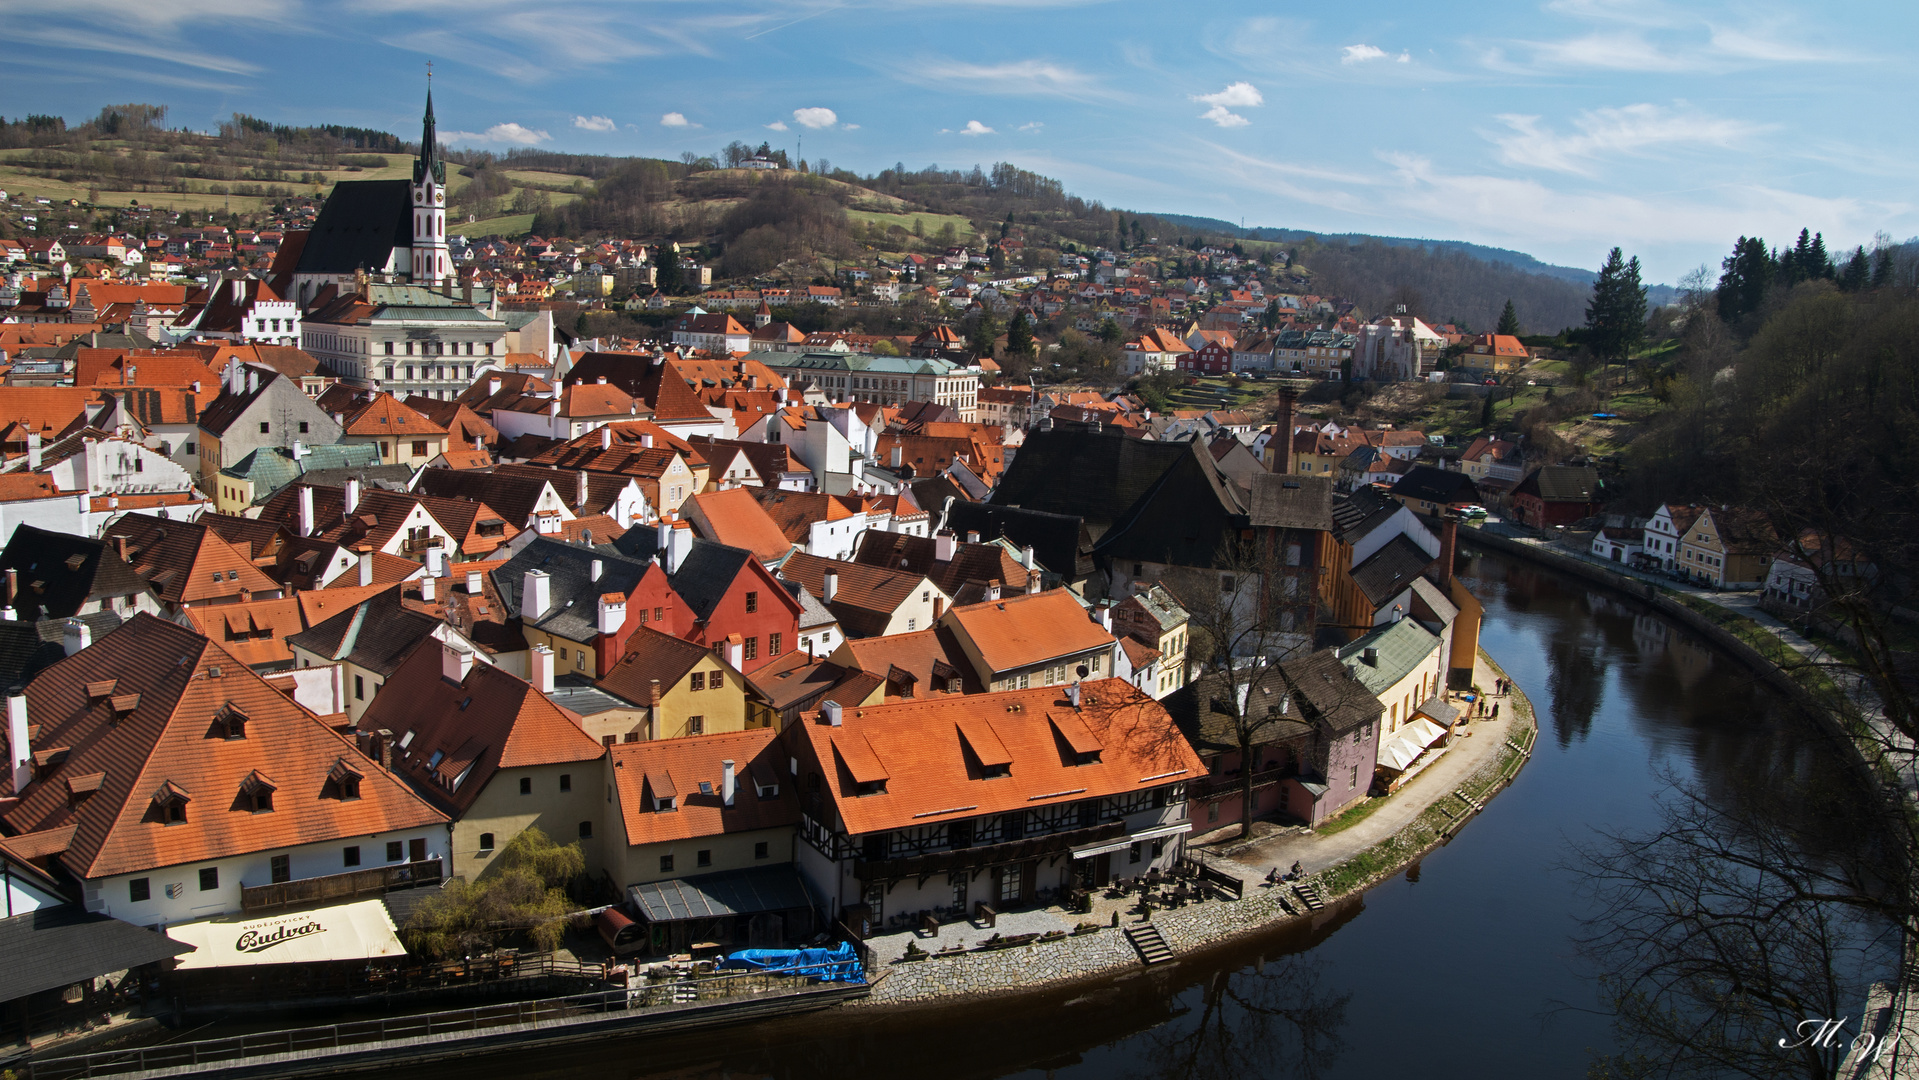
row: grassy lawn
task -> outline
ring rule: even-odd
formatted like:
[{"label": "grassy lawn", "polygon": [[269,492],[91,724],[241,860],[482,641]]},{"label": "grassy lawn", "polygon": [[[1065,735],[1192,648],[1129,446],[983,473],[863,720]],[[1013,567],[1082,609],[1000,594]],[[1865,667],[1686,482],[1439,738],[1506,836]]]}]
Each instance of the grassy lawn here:
[{"label": "grassy lawn", "polygon": [[487,219],[448,227],[448,232],[458,235],[469,236],[479,236],[498,235],[506,237],[517,237],[530,232],[535,215],[529,213]]},{"label": "grassy lawn", "polygon": [[1387,802],[1385,798],[1368,798],[1360,804],[1349,809],[1314,830],[1317,835],[1322,836],[1332,835],[1358,824],[1363,821]]},{"label": "grassy lawn", "polygon": [[897,225],[910,233],[916,220],[921,222],[926,236],[930,238],[936,235],[946,223],[953,224],[959,239],[966,240],[975,234],[970,220],[958,215],[944,215],[929,213],[888,213],[866,210],[849,209],[845,212],[850,221],[878,223],[882,228]]}]

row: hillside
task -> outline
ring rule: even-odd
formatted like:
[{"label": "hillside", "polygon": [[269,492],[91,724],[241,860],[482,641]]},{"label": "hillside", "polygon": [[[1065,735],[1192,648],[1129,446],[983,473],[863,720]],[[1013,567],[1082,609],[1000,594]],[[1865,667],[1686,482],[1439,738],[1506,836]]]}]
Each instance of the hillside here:
[{"label": "hillside", "polygon": [[[671,161],[517,150],[503,154],[449,150],[450,228],[463,235],[611,236],[701,244],[724,277],[829,273],[837,262],[866,252],[905,253],[1000,238],[1016,228],[1026,244],[1007,264],[1036,271],[1057,265],[1059,252],[1094,248],[1127,251],[1160,241],[1162,251],[1236,242],[1261,259],[1290,255],[1299,287],[1352,298],[1367,312],[1400,303],[1431,318],[1489,328],[1509,298],[1529,330],[1551,332],[1581,322],[1591,272],[1542,263],[1523,253],[1462,243],[1241,228],[1214,219],[1132,213],[1067,194],[1060,182],[1001,163],[988,170],[888,169],[867,177],[820,162],[808,173],[726,168],[754,152],[737,143],[718,156]],[[258,215],[295,197],[323,197],[338,181],[405,177],[417,147],[390,133],[336,126],[285,127],[237,114],[215,134],[164,128],[165,106],[119,105],[75,127],[54,116],[0,122],[0,188],[79,204],[94,227],[111,227],[110,209],[134,202],[228,219]],[[1164,269],[1179,274],[1185,260],[1174,257]]]}]

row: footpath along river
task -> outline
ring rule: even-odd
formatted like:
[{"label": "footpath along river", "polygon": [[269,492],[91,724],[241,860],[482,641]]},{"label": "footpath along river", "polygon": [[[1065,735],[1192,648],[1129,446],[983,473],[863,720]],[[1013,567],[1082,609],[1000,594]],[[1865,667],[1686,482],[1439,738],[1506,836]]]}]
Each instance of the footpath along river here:
[{"label": "footpath along river", "polygon": [[1452,843],[1365,894],[1322,913],[1314,925],[1294,924],[1153,970],[1059,992],[974,1004],[830,1013],[677,1039],[622,1039],[560,1052],[479,1056],[414,1071],[419,1076],[529,1080],[551,1076],[812,1080],[988,1078],[1226,1080],[1312,1076],[1338,1080],[1405,1073],[1428,1078],[1583,1077],[1592,1052],[1613,1048],[1613,1035],[1571,945],[1587,905],[1563,865],[1594,827],[1647,827],[1667,769],[1721,791],[1753,764],[1788,757],[1840,773],[1833,749],[1742,667],[1658,616],[1583,583],[1500,555],[1475,556],[1465,576],[1487,609],[1482,645],[1532,700],[1540,728],[1534,759]]}]

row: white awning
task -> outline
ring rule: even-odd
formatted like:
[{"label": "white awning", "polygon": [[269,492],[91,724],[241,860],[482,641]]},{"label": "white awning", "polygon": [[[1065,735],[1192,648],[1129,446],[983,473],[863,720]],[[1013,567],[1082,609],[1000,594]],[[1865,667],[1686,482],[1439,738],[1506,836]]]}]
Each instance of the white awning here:
[{"label": "white awning", "polygon": [[1420,716],[1400,729],[1399,736],[1417,742],[1422,748],[1430,746],[1448,734],[1447,729],[1436,724],[1426,717]]},{"label": "white awning", "polygon": [[1402,735],[1381,746],[1376,759],[1378,765],[1396,771],[1402,772],[1425,751],[1425,747],[1419,744],[1416,740]]},{"label": "white awning", "polygon": [[230,917],[175,925],[165,931],[170,938],[195,946],[196,951],[181,958],[178,968],[184,970],[224,967],[357,960],[406,955],[384,902],[375,899],[285,914],[253,918]]},{"label": "white awning", "polygon": [[1072,850],[1073,858],[1078,860],[1125,849],[1137,843],[1190,832],[1192,828],[1190,821],[1174,825],[1156,827],[1110,841]]}]

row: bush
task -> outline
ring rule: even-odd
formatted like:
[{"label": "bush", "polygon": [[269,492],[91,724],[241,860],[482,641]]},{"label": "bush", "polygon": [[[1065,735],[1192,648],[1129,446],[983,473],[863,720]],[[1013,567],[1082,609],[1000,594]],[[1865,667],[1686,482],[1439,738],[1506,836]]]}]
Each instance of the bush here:
[{"label": "bush", "polygon": [[578,842],[559,846],[537,828],[529,827],[505,846],[492,866],[474,883],[455,878],[415,910],[405,928],[409,951],[437,958],[453,957],[488,951],[502,935],[523,934],[542,951],[555,950],[562,941],[572,904],[561,886],[584,871],[584,857]]}]

